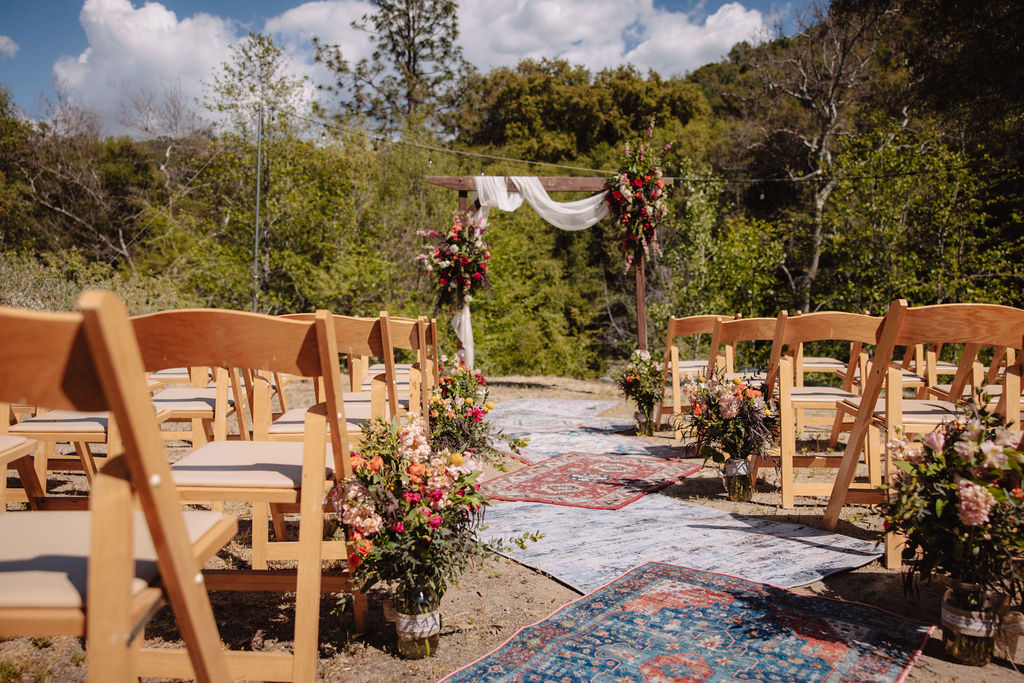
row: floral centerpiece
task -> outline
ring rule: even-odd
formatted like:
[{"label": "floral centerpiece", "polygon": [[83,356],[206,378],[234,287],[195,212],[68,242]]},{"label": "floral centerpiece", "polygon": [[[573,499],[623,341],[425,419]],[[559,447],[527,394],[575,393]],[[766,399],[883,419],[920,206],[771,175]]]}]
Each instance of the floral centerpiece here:
[{"label": "floral centerpiece", "polygon": [[490,287],[490,282],[487,275],[490,253],[483,237],[487,227],[475,218],[467,218],[456,212],[451,229],[443,233],[433,230],[416,232],[422,237],[430,238],[433,242],[428,248],[428,253],[420,253],[416,258],[423,272],[437,278],[438,294],[438,306],[450,309],[461,309],[465,303],[471,302],[474,293]]},{"label": "floral centerpiece", "polygon": [[646,351],[637,350],[630,361],[620,373],[618,379],[619,386],[626,398],[633,401],[637,409],[635,416],[638,435],[650,436],[654,431],[654,409],[663,397],[665,382],[664,373],[657,363],[653,362]]},{"label": "floral centerpiece", "polygon": [[[660,252],[655,229],[668,210],[668,204],[659,155],[651,151],[649,143],[639,142],[632,145],[627,143],[624,149],[619,172],[607,179],[605,196],[611,215],[622,231],[621,248],[626,261],[625,271],[629,270],[634,259],[641,253],[648,255],[651,245]],[[653,120],[647,131],[648,139],[653,135],[654,124]],[[661,151],[661,156],[670,149],[671,145],[666,145]]]},{"label": "floral centerpiece", "polygon": [[431,443],[436,447],[453,451],[468,451],[478,458],[500,467],[506,455],[494,447],[496,442],[504,442],[512,452],[519,453],[527,441],[503,435],[486,417],[495,406],[489,399],[487,384],[482,373],[471,370],[460,359],[442,356],[439,368],[439,381],[430,400]]},{"label": "floral centerpiece", "polygon": [[363,444],[352,455],[353,474],[341,487],[342,522],[349,528],[351,552],[348,559],[354,580],[364,588],[383,581],[391,585],[398,616],[396,624],[399,650],[404,656],[422,657],[436,651],[440,626],[437,605],[449,582],[463,572],[472,560],[485,554],[485,545],[475,536],[488,501],[477,482],[483,466],[471,452],[432,448],[425,419],[410,415],[403,421],[374,420],[363,427]]},{"label": "floral centerpiece", "polygon": [[696,450],[707,459],[723,464],[726,487],[731,500],[750,500],[754,488],[749,476],[749,457],[764,456],[777,435],[779,426],[779,410],[774,398],[764,395],[763,390],[752,385],[748,380],[739,378],[727,381],[720,377],[707,378],[686,376],[681,385],[682,401],[691,405],[691,414],[684,430],[694,437]]},{"label": "floral centerpiece", "polygon": [[904,553],[906,560],[905,587],[908,591],[920,580],[928,581],[939,572],[949,575],[952,585],[943,606],[944,639],[947,652],[965,663],[984,665],[992,655],[992,637],[998,624],[997,613],[1002,595],[1019,596],[1024,584],[1024,533],[1024,496],[1021,465],[1024,455],[1017,447],[1021,436],[999,425],[999,417],[985,410],[967,406],[965,415],[924,436],[922,443],[911,444],[901,437],[888,444],[899,472],[891,487],[891,497],[881,508],[887,530],[907,537]]}]

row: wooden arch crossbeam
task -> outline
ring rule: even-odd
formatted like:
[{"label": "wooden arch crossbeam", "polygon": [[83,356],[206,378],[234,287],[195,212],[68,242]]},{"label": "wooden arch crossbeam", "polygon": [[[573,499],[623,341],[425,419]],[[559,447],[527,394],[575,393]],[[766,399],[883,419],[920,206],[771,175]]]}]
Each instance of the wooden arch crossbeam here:
[{"label": "wooden arch crossbeam", "polygon": [[[606,177],[540,177],[539,180],[543,188],[548,192],[599,192],[605,189]],[[458,191],[460,212],[465,212],[469,210],[469,193],[475,191],[474,176],[426,176],[425,181],[445,188]],[[509,179],[507,183],[509,191],[518,191]]]}]

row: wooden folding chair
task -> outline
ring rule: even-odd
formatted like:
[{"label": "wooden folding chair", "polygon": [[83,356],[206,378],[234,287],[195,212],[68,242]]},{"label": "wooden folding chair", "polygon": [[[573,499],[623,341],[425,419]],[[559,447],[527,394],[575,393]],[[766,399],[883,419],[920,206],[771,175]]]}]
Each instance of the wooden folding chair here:
[{"label": "wooden folding chair", "polygon": [[[201,565],[237,533],[235,518],[208,511],[182,512],[150,404],[146,380],[131,326],[122,304],[110,292],[88,291],[79,300],[81,313],[37,313],[0,307],[0,400],[50,406],[56,410],[109,411],[111,436],[106,460],[94,474],[88,510],[29,511],[0,514],[0,636],[85,635],[88,681],[136,680],[141,674],[142,628],[165,600],[171,605],[187,650],[174,650],[197,680],[229,680],[229,669],[200,570]],[[25,482],[36,474],[26,454],[14,461]]]},{"label": "wooden folding chair", "polygon": [[[882,318],[860,314],[839,312],[820,312],[788,317],[786,311],[781,311],[776,328],[768,374],[777,381],[780,412],[780,457],[782,508],[793,508],[795,495],[812,496],[827,496],[831,491],[831,483],[796,482],[794,468],[838,467],[841,461],[839,456],[797,456],[796,451],[796,436],[802,431],[804,423],[833,424],[834,418],[800,418],[804,410],[828,411],[841,415],[836,409],[836,402],[842,400],[856,401],[856,394],[844,388],[800,385],[795,356],[805,344],[821,341],[847,341],[851,343],[851,356],[843,372],[852,378],[854,366],[866,367],[866,354],[862,353],[863,345],[875,343]],[[868,466],[872,482],[876,485],[881,483],[880,461],[869,461]]]},{"label": "wooden folding chair", "polygon": [[[320,593],[353,590],[348,569],[324,570],[321,562],[347,560],[346,541],[323,541],[325,492],[327,485],[351,475],[348,439],[339,424],[344,422],[337,362],[338,354],[329,311],[318,311],[310,322],[237,311],[215,310],[167,311],[133,320],[147,370],[153,371],[165,367],[203,365],[213,367],[247,368],[265,374],[277,372],[323,380],[325,401],[306,410],[303,442],[253,441],[214,441],[195,449],[171,466],[175,486],[185,501],[251,503],[252,509],[253,569],[208,572],[207,583],[219,590],[296,591],[294,653],[259,653],[244,662],[244,678],[271,680],[310,680],[316,672]],[[268,506],[278,503],[286,512],[299,512],[298,541],[268,544]],[[154,656],[143,660],[145,676],[171,676],[182,663]],[[365,618],[365,599],[356,591],[356,624],[362,629]],[[295,570],[266,569],[268,560],[298,561]]]},{"label": "wooden folding chair", "polygon": [[[824,526],[830,530],[835,528],[844,502],[877,503],[884,499],[885,491],[874,487],[855,492],[854,478],[861,448],[881,448],[879,436],[884,433],[886,444],[902,429],[906,433],[919,433],[933,429],[956,414],[955,403],[933,399],[903,400],[901,363],[875,361],[871,366],[858,405],[856,416],[824,517]],[[892,303],[879,332],[875,358],[892,358],[896,347],[920,344],[957,343],[966,345],[1021,347],[1024,336],[1024,310],[992,304],[947,304],[910,308],[903,299]],[[1004,373],[1002,415],[1019,416],[1021,363],[1017,363]],[[887,546],[886,559],[889,565],[899,566],[898,548]],[[886,400],[878,402],[884,388]],[[961,368],[969,360],[961,357]],[[954,396],[959,394],[954,386]]]},{"label": "wooden folding chair", "polygon": [[718,373],[728,380],[738,377],[745,377],[755,380],[767,379],[764,371],[747,372],[737,372],[735,366],[735,356],[737,343],[770,342],[774,339],[777,318],[737,318],[729,321],[719,318],[714,324],[708,361],[706,365],[706,372],[708,376]]},{"label": "wooden folding chair", "polygon": [[[667,327],[663,367],[663,371],[671,388],[672,407],[665,406],[664,396],[658,407],[657,422],[660,426],[665,415],[682,414],[690,408],[682,404],[681,395],[681,383],[683,375],[700,376],[705,374],[708,366],[706,359],[681,360],[678,342],[679,337],[690,336],[694,337],[693,356],[699,351],[701,334],[712,335],[715,323],[722,316],[712,315],[701,315],[679,318],[670,315]],[[725,361],[731,365],[732,347],[727,347],[726,352],[730,357]]]}]

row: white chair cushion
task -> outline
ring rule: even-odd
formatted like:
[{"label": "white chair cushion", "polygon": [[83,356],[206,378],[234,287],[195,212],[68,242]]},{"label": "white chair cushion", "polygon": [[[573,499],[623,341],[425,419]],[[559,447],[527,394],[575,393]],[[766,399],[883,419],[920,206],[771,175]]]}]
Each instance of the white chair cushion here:
[{"label": "white chair cushion", "polygon": [[[304,422],[307,409],[303,408],[297,408],[287,411],[273,421],[268,430],[269,434],[279,436],[300,434],[304,433]],[[346,427],[348,432],[356,432],[360,430],[360,425],[367,420],[357,417],[350,419],[348,403],[344,407],[346,418]],[[367,403],[367,413],[369,410],[369,403]]]},{"label": "white chair cushion", "polygon": [[91,432],[99,434],[106,434],[109,416],[107,412],[86,412],[63,410],[52,410],[32,418],[27,419],[10,427],[8,431],[13,434],[65,433],[70,432],[82,433]]},{"label": "white chair cushion", "polygon": [[[90,543],[90,513],[86,511],[44,511],[40,512],[14,512],[0,515],[0,600],[0,608],[35,607],[64,608],[82,608],[85,603]],[[135,593],[153,582],[158,576],[155,551],[143,515],[138,512],[134,523],[135,573],[132,589]],[[222,513],[206,511],[184,511],[185,519],[190,539],[194,542],[224,518]]]},{"label": "white chair cushion", "polygon": [[[273,488],[277,489],[296,488],[300,487],[304,444],[300,442],[215,441],[204,445],[172,464],[171,469],[175,484],[179,486],[242,487]],[[332,451],[328,442],[325,464],[325,478],[329,478],[333,470],[333,460]]]}]

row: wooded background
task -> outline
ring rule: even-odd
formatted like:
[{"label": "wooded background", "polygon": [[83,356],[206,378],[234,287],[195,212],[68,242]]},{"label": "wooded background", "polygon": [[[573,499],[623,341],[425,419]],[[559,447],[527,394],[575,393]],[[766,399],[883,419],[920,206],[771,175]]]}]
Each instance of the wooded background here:
[{"label": "wooded background", "polygon": [[[99,284],[119,291],[134,312],[181,306],[253,307],[257,104],[264,105],[258,274],[258,310],[279,313],[325,308],[356,315],[434,313],[434,286],[417,272],[418,229],[447,229],[456,206],[455,193],[424,183],[425,175],[603,175],[615,172],[623,146],[656,121],[654,144],[674,143],[664,160],[675,209],[658,230],[664,251],[647,266],[652,350],[658,354],[668,316],[713,313],[775,316],[779,309],[882,311],[894,297],[917,305],[964,300],[1024,306],[1024,212],[1023,9],[1018,1],[843,1],[811,9],[795,35],[734,47],[726,60],[668,78],[627,65],[594,73],[560,60],[527,61],[483,74],[462,59],[457,40],[457,2],[381,2],[361,24],[379,47],[373,59],[349,63],[341,48],[315,41],[318,56],[337,76],[312,107],[300,101],[301,85],[285,73],[281,49],[266,35],[250,35],[208,82],[206,100],[186,103],[175,90],[126,98],[122,120],[133,136],[104,137],[96,115],[57,96],[44,121],[26,121],[0,86],[0,303],[51,309],[71,309],[82,286]],[[512,214],[491,213],[492,291],[473,300],[478,363],[487,373],[594,376],[635,347],[635,298],[610,220],[575,234],[551,228],[526,207]]]}]

